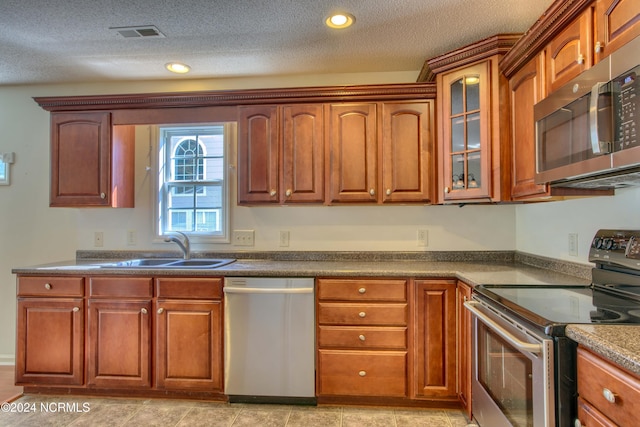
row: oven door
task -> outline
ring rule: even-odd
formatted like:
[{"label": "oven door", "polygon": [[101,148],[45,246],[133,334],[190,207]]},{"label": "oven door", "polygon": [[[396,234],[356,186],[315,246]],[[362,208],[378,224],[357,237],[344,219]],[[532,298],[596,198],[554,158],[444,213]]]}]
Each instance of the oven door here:
[{"label": "oven door", "polygon": [[475,296],[473,300],[466,302],[465,306],[472,314],[473,369],[472,374],[472,412],[481,427],[555,427],[555,417],[553,367],[553,339],[528,328],[520,322],[494,308],[488,303]]}]

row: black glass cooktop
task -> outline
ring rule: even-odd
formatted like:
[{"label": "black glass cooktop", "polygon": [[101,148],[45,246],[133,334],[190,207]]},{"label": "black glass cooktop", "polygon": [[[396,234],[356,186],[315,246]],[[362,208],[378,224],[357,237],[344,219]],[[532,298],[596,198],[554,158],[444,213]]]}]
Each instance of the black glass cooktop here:
[{"label": "black glass cooktop", "polygon": [[538,285],[534,286],[522,285],[485,285],[474,288],[477,293],[518,315],[536,326],[544,328],[549,335],[556,335],[564,333],[564,327],[568,324],[583,324],[606,323],[612,324],[625,323],[640,323],[640,301],[636,300],[632,295],[640,295],[640,287],[627,287],[626,294],[600,286],[558,286]]}]

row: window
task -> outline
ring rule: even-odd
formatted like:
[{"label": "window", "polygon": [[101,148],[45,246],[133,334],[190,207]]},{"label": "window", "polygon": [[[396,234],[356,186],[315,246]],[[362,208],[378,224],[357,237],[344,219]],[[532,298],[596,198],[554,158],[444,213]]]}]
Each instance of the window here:
[{"label": "window", "polygon": [[160,127],[158,131],[159,146],[158,155],[159,164],[158,183],[158,206],[157,216],[158,236],[170,231],[179,231],[187,234],[191,237],[201,237],[205,240],[226,240],[228,235],[227,216],[228,203],[227,199],[226,154],[226,142],[229,132],[229,125],[220,125]]}]

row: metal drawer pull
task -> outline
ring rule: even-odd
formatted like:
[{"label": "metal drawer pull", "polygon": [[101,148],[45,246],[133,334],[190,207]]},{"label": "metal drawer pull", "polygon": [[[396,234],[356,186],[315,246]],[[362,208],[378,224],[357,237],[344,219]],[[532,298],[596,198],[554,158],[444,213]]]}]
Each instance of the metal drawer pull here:
[{"label": "metal drawer pull", "polygon": [[362,287],[363,288],[359,288],[358,292],[361,294],[364,294],[366,292],[366,288]]},{"label": "metal drawer pull", "polygon": [[518,349],[538,354],[542,352],[542,344],[534,344],[519,340],[519,339],[513,336],[507,331],[486,315],[475,307],[478,303],[475,301],[468,301],[463,303],[466,308],[480,320],[492,329],[492,331],[499,335]]},{"label": "metal drawer pull", "polygon": [[72,311],[74,312],[78,312],[80,310],[79,307],[73,307]]},{"label": "metal drawer pull", "polygon": [[162,308],[158,308],[157,313],[158,314],[162,314],[164,311],[164,309]]},{"label": "metal drawer pull", "polygon": [[53,286],[49,283],[45,283],[44,285],[45,289],[50,290],[52,287]]},{"label": "metal drawer pull", "polygon": [[610,390],[606,388],[603,388],[602,394],[605,399],[609,402],[612,403],[616,403],[616,395]]},{"label": "metal drawer pull", "polygon": [[142,308],[141,311],[142,314],[147,314],[148,312],[149,311],[145,308]]},{"label": "metal drawer pull", "polygon": [[364,371],[359,371],[359,376],[363,377],[366,376],[366,371],[362,370]]},{"label": "metal drawer pull", "polygon": [[367,338],[363,335],[359,335],[359,339],[362,341],[365,341],[366,339]]},{"label": "metal drawer pull", "polygon": [[359,317],[363,318],[366,317],[366,313],[364,312],[360,312],[359,315]]}]

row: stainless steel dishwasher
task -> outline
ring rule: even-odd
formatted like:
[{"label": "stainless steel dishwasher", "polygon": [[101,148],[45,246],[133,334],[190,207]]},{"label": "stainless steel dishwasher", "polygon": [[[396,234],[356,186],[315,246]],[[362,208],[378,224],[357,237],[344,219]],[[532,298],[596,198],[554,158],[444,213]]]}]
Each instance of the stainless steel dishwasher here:
[{"label": "stainless steel dishwasher", "polygon": [[225,350],[225,392],[229,397],[230,402],[291,403],[315,404],[315,326],[314,303],[314,279],[310,278],[226,278],[224,286],[225,316],[224,334]]}]

